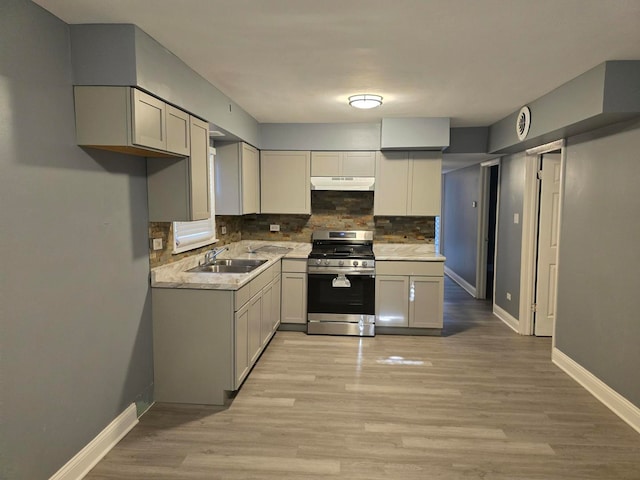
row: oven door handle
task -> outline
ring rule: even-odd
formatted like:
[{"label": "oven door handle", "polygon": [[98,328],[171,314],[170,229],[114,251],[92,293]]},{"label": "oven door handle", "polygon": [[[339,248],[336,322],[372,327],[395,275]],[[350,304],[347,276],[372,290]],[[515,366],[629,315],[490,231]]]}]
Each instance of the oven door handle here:
[{"label": "oven door handle", "polygon": [[349,279],[347,279],[345,275],[339,275],[332,279],[332,287],[335,288],[349,288],[351,287],[351,283]]}]

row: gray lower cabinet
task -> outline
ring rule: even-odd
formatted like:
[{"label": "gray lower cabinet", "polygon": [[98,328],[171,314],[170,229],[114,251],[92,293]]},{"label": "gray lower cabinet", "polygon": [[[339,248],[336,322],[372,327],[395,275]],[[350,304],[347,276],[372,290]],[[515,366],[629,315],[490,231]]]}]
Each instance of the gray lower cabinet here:
[{"label": "gray lower cabinet", "polygon": [[289,324],[306,325],[307,321],[307,259],[283,259],[282,266],[282,295],[281,318],[282,324]]},{"label": "gray lower cabinet", "polygon": [[376,328],[395,327],[421,329],[443,329],[444,269],[442,262],[390,261],[376,261]]},{"label": "gray lower cabinet", "polygon": [[[155,400],[164,402],[223,405],[227,396],[225,392],[239,389],[276,330],[279,317],[274,287],[280,283],[280,263],[279,261],[237,291],[220,290],[152,288]],[[270,325],[270,332],[263,331],[264,325]]]}]

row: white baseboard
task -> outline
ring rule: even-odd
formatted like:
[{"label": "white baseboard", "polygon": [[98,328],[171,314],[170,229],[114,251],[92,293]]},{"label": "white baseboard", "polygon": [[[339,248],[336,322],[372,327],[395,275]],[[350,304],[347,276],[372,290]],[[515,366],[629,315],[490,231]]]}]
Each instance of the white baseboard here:
[{"label": "white baseboard", "polygon": [[80,480],[135,426],[138,422],[135,404],[131,404],[126,410],[117,417],[88,444],[48,480]]},{"label": "white baseboard", "polygon": [[461,277],[452,270],[445,265],[444,268],[444,273],[471,295],[475,298],[477,292],[476,288]]},{"label": "white baseboard", "polygon": [[561,351],[553,347],[552,354],[552,361],[593,395],[614,413],[639,433],[640,433],[640,408],[637,407],[590,372]]},{"label": "white baseboard", "polygon": [[505,310],[500,307],[494,303],[493,308],[493,314],[501,320],[509,327],[519,334],[520,333],[519,328],[519,321]]}]

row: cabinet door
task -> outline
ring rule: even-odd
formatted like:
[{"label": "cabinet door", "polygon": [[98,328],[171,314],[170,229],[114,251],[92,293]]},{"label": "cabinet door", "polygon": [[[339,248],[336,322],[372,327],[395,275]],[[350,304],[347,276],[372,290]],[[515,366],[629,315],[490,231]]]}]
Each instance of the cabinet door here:
[{"label": "cabinet door", "polygon": [[409,164],[407,152],[377,152],[376,161],[376,181],[374,199],[374,215],[384,215],[389,216],[400,215],[404,216],[407,212],[407,188],[409,169]]},{"label": "cabinet door", "polygon": [[132,143],[136,145],[145,146],[162,150],[166,150],[166,104],[162,101],[137,89],[132,89]]},{"label": "cabinet door", "polygon": [[259,151],[250,145],[243,143],[242,146],[241,178],[242,192],[242,214],[260,213],[260,184],[259,161]]},{"label": "cabinet door", "polygon": [[342,164],[342,176],[367,177],[375,176],[375,152],[371,151],[354,151],[350,152],[344,152]]},{"label": "cabinet door", "polygon": [[443,277],[428,277],[410,276],[409,313],[409,326],[419,328],[443,328],[443,311],[442,311],[444,291],[444,281]]},{"label": "cabinet door", "polygon": [[418,216],[440,216],[441,189],[441,154],[438,152],[410,152],[409,184],[407,206],[407,215]]},{"label": "cabinet door", "polygon": [[262,299],[262,292],[260,292],[249,301],[248,322],[248,345],[250,364],[251,366],[255,362],[261,350],[262,345],[261,338]]},{"label": "cabinet door", "polygon": [[234,389],[238,389],[249,371],[249,354],[248,343],[249,321],[249,304],[245,304],[241,309],[237,311],[235,315],[234,328],[235,361],[234,370]]},{"label": "cabinet door", "polygon": [[280,275],[274,280],[273,284],[272,295],[272,313],[271,317],[272,321],[272,331],[275,332],[280,324],[281,318],[281,277]]},{"label": "cabinet door", "polygon": [[268,341],[273,330],[273,321],[272,317],[273,313],[273,293],[274,283],[272,282],[262,289],[262,306],[261,329],[261,345],[264,347]]},{"label": "cabinet door", "polygon": [[166,147],[167,151],[184,156],[190,156],[190,118],[189,114],[170,105],[167,105],[166,122],[166,136],[167,142]]},{"label": "cabinet door", "polygon": [[209,180],[209,160],[208,162],[209,148],[208,123],[194,117],[190,117],[190,128],[191,148],[189,164],[189,178],[190,194],[191,220],[202,220],[210,217]]},{"label": "cabinet door", "polygon": [[342,152],[326,152],[322,151],[318,152],[311,152],[311,177],[320,176],[341,176]]},{"label": "cabinet door", "polygon": [[283,323],[307,324],[307,277],[306,273],[294,273],[286,272],[282,274],[282,294],[281,317]]},{"label": "cabinet door", "polygon": [[376,275],[376,324],[381,327],[407,327],[409,324],[409,276],[396,276]]},{"label": "cabinet door", "polygon": [[260,175],[261,213],[292,214],[310,214],[311,195],[310,191],[310,151],[261,151],[260,156]]}]

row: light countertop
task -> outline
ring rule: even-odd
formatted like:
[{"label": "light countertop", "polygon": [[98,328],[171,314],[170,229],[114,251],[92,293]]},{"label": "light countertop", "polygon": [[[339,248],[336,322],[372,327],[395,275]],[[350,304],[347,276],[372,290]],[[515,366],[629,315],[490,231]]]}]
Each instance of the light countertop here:
[{"label": "light countertop", "polygon": [[[249,273],[236,274],[232,273],[216,274],[187,272],[188,269],[195,267],[204,262],[204,254],[191,256],[176,262],[153,268],[151,272],[151,286],[158,288],[177,288],[200,289],[237,290],[284,257],[294,259],[306,259],[311,251],[311,243],[287,242],[252,241],[243,241],[223,246],[229,249],[217,256],[221,259],[229,258],[240,259],[265,259],[267,262]],[[288,248],[288,251],[276,251],[272,248],[261,249],[261,247],[281,247]]]},{"label": "light countertop", "polygon": [[[268,261],[249,273],[237,274],[229,273],[219,274],[186,272],[191,268],[195,267],[204,262],[204,254],[191,256],[176,262],[153,268],[151,272],[151,286],[157,288],[215,289],[216,290],[237,290],[274,264],[283,258],[290,259],[307,259],[311,249],[311,243],[289,242],[254,241],[243,240],[224,246],[229,249],[221,254],[216,258],[223,259],[227,258],[244,259],[263,259]],[[444,261],[445,257],[436,253],[433,244],[374,244],[374,250],[376,261]]]},{"label": "light countertop", "polygon": [[377,245],[374,241],[374,252],[376,261],[432,261],[445,262],[445,257],[435,252],[435,244],[423,244],[378,243]]}]

